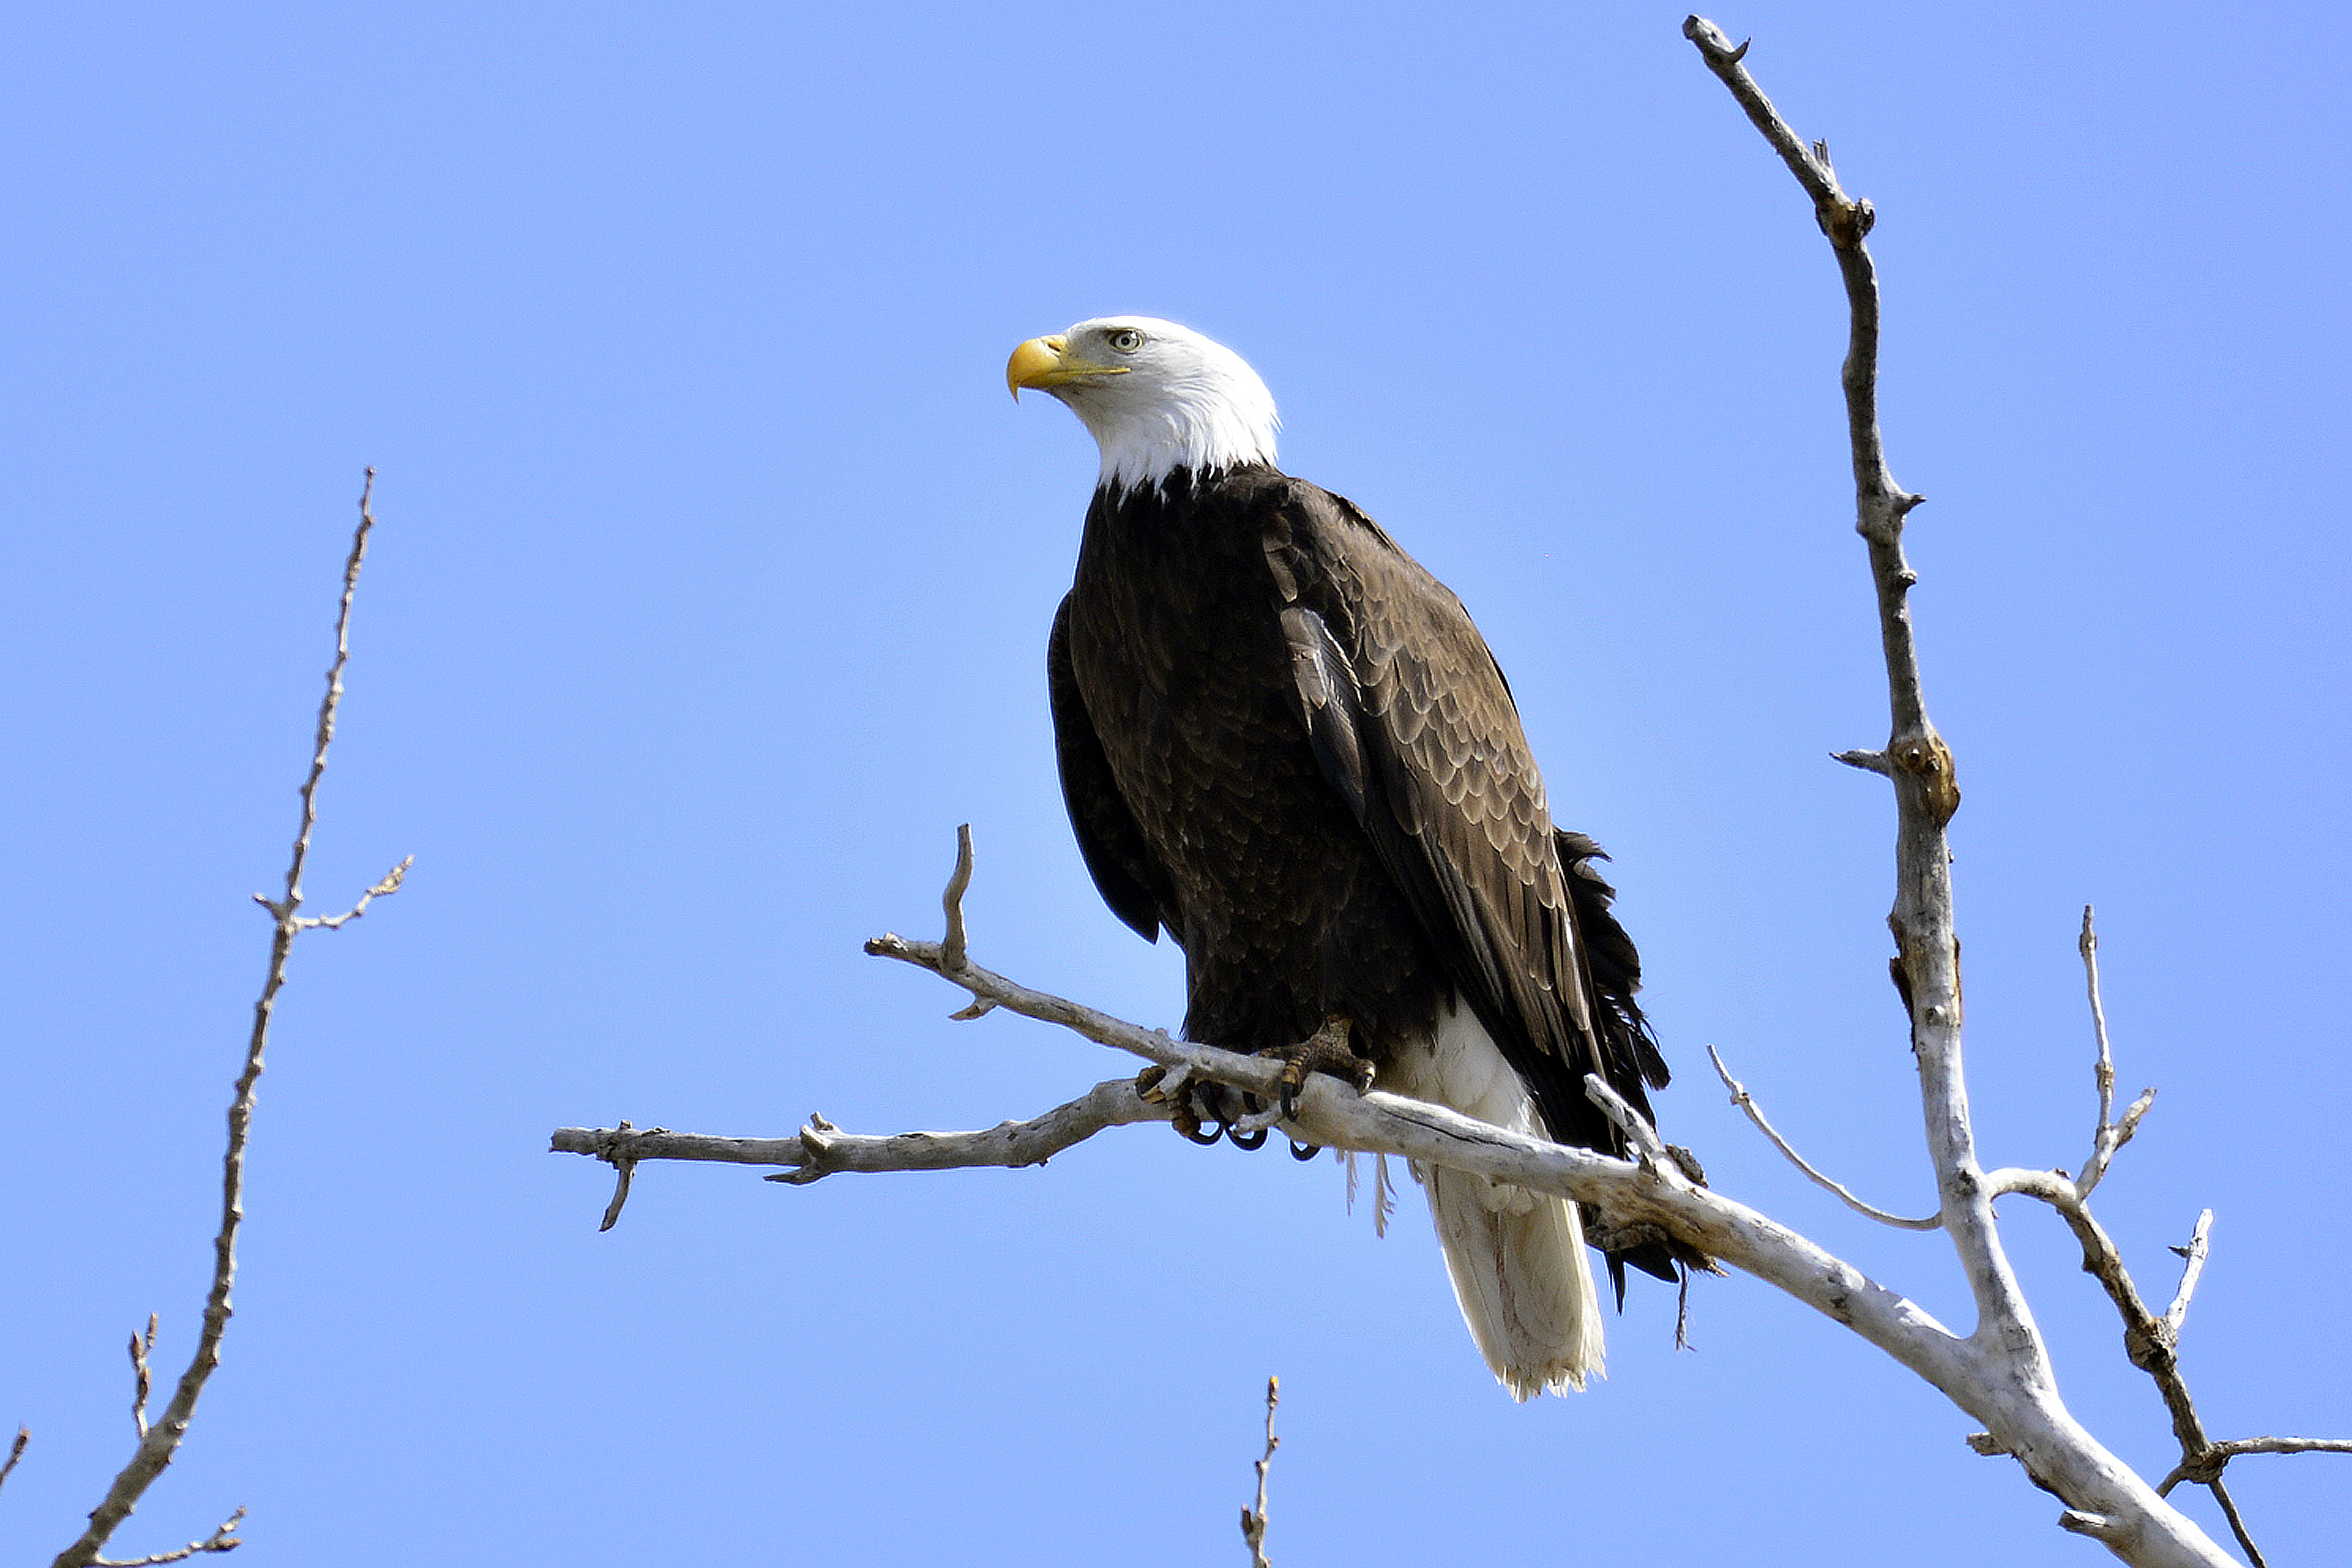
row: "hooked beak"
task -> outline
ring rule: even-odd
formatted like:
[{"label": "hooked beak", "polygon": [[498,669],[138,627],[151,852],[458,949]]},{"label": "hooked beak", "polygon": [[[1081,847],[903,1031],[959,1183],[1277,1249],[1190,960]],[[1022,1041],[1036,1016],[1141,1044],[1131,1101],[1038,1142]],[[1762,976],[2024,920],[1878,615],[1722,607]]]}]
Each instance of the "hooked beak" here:
[{"label": "hooked beak", "polygon": [[1016,402],[1023,389],[1051,391],[1062,385],[1095,377],[1127,374],[1130,367],[1096,363],[1070,356],[1066,337],[1057,334],[1025,341],[1013,351],[1006,368],[1007,386]]}]

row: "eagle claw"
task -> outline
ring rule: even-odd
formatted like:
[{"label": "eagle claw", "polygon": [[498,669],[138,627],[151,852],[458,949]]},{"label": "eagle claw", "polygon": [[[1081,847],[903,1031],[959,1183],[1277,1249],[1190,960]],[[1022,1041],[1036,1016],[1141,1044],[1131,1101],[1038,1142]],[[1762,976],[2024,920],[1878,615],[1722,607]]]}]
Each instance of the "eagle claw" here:
[{"label": "eagle claw", "polygon": [[1189,1103],[1180,1101],[1171,1121],[1179,1133],[1189,1141],[1203,1146],[1213,1146],[1220,1142],[1229,1128],[1231,1123],[1220,1119],[1214,1127],[1203,1133],[1202,1121]]},{"label": "eagle claw", "polygon": [[[1190,1081],[1188,1070],[1146,1068],[1136,1079],[1137,1093],[1148,1102],[1171,1104],[1171,1122],[1186,1140],[1206,1146],[1226,1140],[1244,1151],[1255,1151],[1266,1143],[1272,1121],[1259,1095],[1211,1083]],[[1278,1060],[1283,1066],[1277,1080],[1279,1120],[1296,1117],[1297,1098],[1310,1073],[1320,1071],[1346,1079],[1360,1092],[1371,1087],[1373,1066],[1351,1047],[1352,1022],[1335,1015],[1312,1037],[1295,1045],[1262,1048],[1254,1055]],[[1320,1150],[1291,1142],[1294,1158],[1308,1159]]]},{"label": "eagle claw", "polygon": [[1281,1060],[1284,1065],[1279,1079],[1281,1113],[1286,1120],[1296,1116],[1297,1098],[1309,1073],[1320,1071],[1351,1083],[1360,1094],[1372,1083],[1372,1063],[1356,1052],[1351,1044],[1353,1026],[1350,1019],[1334,1014],[1315,1035],[1295,1046],[1268,1047],[1255,1054]]}]

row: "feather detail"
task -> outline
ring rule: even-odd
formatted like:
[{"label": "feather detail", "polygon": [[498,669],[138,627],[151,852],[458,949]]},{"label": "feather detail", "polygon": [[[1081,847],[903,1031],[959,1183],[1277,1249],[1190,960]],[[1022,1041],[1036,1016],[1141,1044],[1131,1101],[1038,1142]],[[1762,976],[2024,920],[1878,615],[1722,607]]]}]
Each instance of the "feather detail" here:
[{"label": "feather detail", "polygon": [[[1597,1293],[1577,1205],[1444,1168],[1417,1167],[1462,1314],[1489,1369],[1516,1399],[1524,1401],[1544,1391],[1582,1390],[1588,1378],[1604,1374],[1604,1333]],[[1382,1079],[1383,1086],[1532,1136],[1545,1136],[1536,1104],[1475,1016],[1456,1005],[1425,1044],[1402,1050]]]}]

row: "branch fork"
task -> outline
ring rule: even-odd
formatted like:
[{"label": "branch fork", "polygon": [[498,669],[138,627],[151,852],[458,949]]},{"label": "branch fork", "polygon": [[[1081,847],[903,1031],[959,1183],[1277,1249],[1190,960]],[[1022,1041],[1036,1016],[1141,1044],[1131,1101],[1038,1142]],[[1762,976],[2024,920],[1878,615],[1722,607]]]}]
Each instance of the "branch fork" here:
[{"label": "branch fork", "polygon": [[359,503],[359,517],[344,567],[335,632],[335,650],[318,714],[309,770],[299,791],[300,815],[280,898],[255,895],[275,923],[269,958],[228,1115],[222,1185],[222,1216],[214,1244],[215,1265],[194,1352],[160,1417],[151,1421],[147,1413],[157,1321],[152,1314],[145,1335],[132,1334],[130,1350],[134,1374],[133,1421],[139,1441],[95,1510],[84,1532],[53,1560],[53,1568],[142,1568],[236,1549],[241,1507],[209,1536],[162,1553],[122,1562],[101,1556],[105,1545],[175,1457],[205,1386],[220,1362],[220,1349],[231,1314],[236,1243],[244,1218],[244,1173],[251,1124],[277,997],[286,983],[292,942],[305,930],[337,928],[362,916],[374,899],[396,893],[413,859],[404,859],[362,894],[348,910],[333,917],[301,917],[302,881],[318,819],[318,789],[328,762],[349,656],[353,597],[374,521],[371,508],[374,470],[368,468]]},{"label": "branch fork", "polygon": [[[1931,1160],[1938,1180],[1940,1222],[1968,1274],[1980,1320],[1969,1343],[2011,1408],[1974,1441],[1979,1450],[2025,1456],[2035,1480],[2067,1501],[2063,1528],[2095,1538],[2130,1563],[2221,1563],[2230,1561],[2209,1538],[2077,1425],[2058,1398],[2047,1352],[1994,1224],[1992,1201],[2006,1192],[2026,1193],[2053,1205],[2083,1243],[2085,1268],[2100,1278],[2125,1320],[2127,1353],[2158,1381],[2189,1464],[2212,1452],[2178,1372],[2179,1316],[2149,1312],[2086,1201],[2153,1101],[2146,1093],[2117,1121],[2113,1115],[2113,1067],[2097,993],[2095,933],[2086,910],[2081,943],[2097,1035],[2099,1112],[2091,1157],[2078,1179],[2056,1172],[1983,1171],[1978,1161],[1961,1068],[1962,1003],[1947,828],[1960,802],[1953,756],[1927,717],[1907,599],[1917,577],[1902,554],[1903,523],[1924,499],[1895,485],[1885,461],[1875,398],[1881,311],[1874,267],[1864,244],[1876,213],[1839,188],[1823,142],[1804,143],[1776,110],[1743,66],[1748,46],[1734,47],[1714,24],[1693,15],[1682,30],[1806,191],[1834,254],[1849,298],[1849,347],[1842,373],[1855,483],[1856,529],[1868,544],[1889,684],[1890,740],[1885,750],[1836,752],[1837,761],[1889,778],[1897,802],[1896,900],[1888,920],[1898,950],[1891,969],[1911,1020]],[[1717,1068],[1751,1119],[1810,1176],[1879,1218],[1804,1163],[1770,1129],[1718,1061]],[[2256,1568],[2263,1561],[2218,1476],[2212,1489]],[[2175,1306],[2184,1313],[2205,1253],[2202,1220]]]}]

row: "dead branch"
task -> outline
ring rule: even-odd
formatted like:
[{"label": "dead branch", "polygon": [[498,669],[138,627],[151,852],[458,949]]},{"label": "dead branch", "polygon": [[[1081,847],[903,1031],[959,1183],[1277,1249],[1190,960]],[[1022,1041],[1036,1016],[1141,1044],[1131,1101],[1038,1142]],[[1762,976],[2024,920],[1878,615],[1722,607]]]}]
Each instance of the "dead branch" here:
[{"label": "dead branch", "polygon": [[2100,991],[2096,958],[2098,943],[2092,906],[2084,905],[2078,946],[2085,971],[2086,986],[2096,1048],[2095,1081],[2099,1105],[2092,1152],[2075,1184],[2078,1194],[2086,1199],[2104,1176],[2115,1153],[2130,1142],[2155,1099],[2156,1089],[2148,1088],[2127,1109],[2120,1123],[2112,1120],[2116,1075]]},{"label": "dead branch", "polygon": [[[1510,1132],[1446,1110],[1316,1074],[1295,1097],[1295,1114],[1276,1120],[1296,1142],[1402,1158],[1457,1169],[1584,1203],[1600,1228],[1653,1226],[1694,1249],[1756,1275],[1857,1331],[1973,1412],[1980,1403],[1969,1344],[1909,1300],[1769,1218],[1696,1184],[1672,1154],[1638,1164]],[[976,1132],[859,1136],[819,1119],[788,1140],[721,1138],[653,1131],[562,1129],[551,1147],[614,1161],[679,1159],[785,1167],[795,1183],[824,1173],[1028,1164],[1069,1145],[1086,1124],[1162,1119],[1167,1112],[1140,1097],[1132,1080],[1114,1079],[1044,1117]],[[976,997],[1174,1068],[1160,1087],[1168,1092],[1177,1073],[1278,1097],[1280,1063],[1176,1040],[970,964],[946,975],[939,945],[888,935],[867,943],[867,951],[938,972]]]},{"label": "dead branch", "polygon": [[958,826],[959,852],[956,865],[942,893],[942,905],[945,921],[940,957],[943,966],[950,971],[962,969],[967,962],[968,942],[961,900],[970,884],[974,864],[969,823]]},{"label": "dead branch", "polygon": [[1599,1073],[1586,1073],[1583,1083],[1586,1095],[1623,1134],[1639,1164],[1646,1169],[1671,1158],[1669,1151],[1650,1122],[1638,1112]]},{"label": "dead branch", "polygon": [[[1917,578],[1903,554],[1904,522],[1923,498],[1895,485],[1885,459],[1876,398],[1881,317],[1876,271],[1864,242],[1876,218],[1872,204],[1847,196],[1835,179],[1823,142],[1804,142],[1773,107],[1742,64],[1748,46],[1734,47],[1712,23],[1693,15],[1682,30],[1803,187],[1839,268],[1848,300],[1849,342],[1842,374],[1855,484],[1856,528],[1865,542],[1879,611],[1890,710],[1890,738],[1882,752],[1845,753],[1841,760],[1884,774],[1893,784],[1897,811],[1896,896],[1887,921],[1896,945],[1892,972],[1909,1016],[1943,1227],[1968,1277],[1979,1318],[1971,1338],[2007,1425],[1986,1423],[2003,1450],[2019,1458],[2034,1479],[2066,1501],[2063,1528],[2096,1538],[2126,1563],[2221,1564],[2229,1561],[2218,1545],[2076,1423],[2057,1394],[2054,1370],[1994,1222],[1994,1184],[1978,1162],[1962,1066],[1962,998],[1948,826],[1960,802],[1953,755],[1927,716],[1907,598]],[[2070,1203],[2061,1210],[2078,1232],[2105,1241],[2071,1183],[2058,1183]],[[2111,1127],[2103,1100],[2100,1148],[2110,1157],[2126,1133]],[[2102,1281],[2129,1290],[2118,1260]],[[2150,1340],[2148,1354],[2169,1358],[2169,1346]]]},{"label": "dead branch", "polygon": [[2192,1462],[2185,1462],[2167,1476],[2158,1489],[2168,1492],[2184,1480],[2203,1481],[2206,1478],[2200,1472],[2210,1469],[2216,1471],[2232,1458],[2249,1455],[2281,1455],[2308,1453],[2352,1454],[2352,1439],[2332,1439],[2268,1436],[2212,1443]]},{"label": "dead branch", "polygon": [[2161,1320],[2177,1342],[2191,1299],[2201,1276],[2208,1254],[2214,1211],[2209,1208],[2201,1211],[2189,1243],[2186,1247],[2173,1249],[2184,1258],[2183,1273],[2174,1300]]},{"label": "dead branch", "polygon": [[1263,1455],[1255,1464],[1257,1483],[1255,1507],[1244,1507],[1240,1528],[1252,1554],[1252,1568],[1271,1568],[1263,1548],[1267,1522],[1267,1486],[1270,1466],[1281,1441],[1273,1429],[1279,1394],[1278,1377],[1269,1376],[1265,1394],[1265,1436]]},{"label": "dead branch", "polygon": [[[328,762],[350,654],[350,626],[357,584],[374,521],[371,508],[374,470],[367,469],[358,517],[344,570],[335,632],[335,649],[317,717],[310,767],[299,792],[301,813],[280,897],[254,896],[272,915],[273,933],[267,970],[229,1110],[222,1183],[222,1219],[214,1243],[215,1265],[194,1352],[160,1419],[151,1424],[144,1414],[149,1384],[144,1354],[152,1347],[152,1319],[146,1346],[132,1339],[137,1387],[133,1410],[140,1438],[132,1455],[90,1516],[87,1531],[55,1558],[52,1568],[100,1568],[102,1548],[174,1457],[189,1427],[198,1398],[219,1363],[220,1346],[231,1316],[236,1240],[242,1225],[246,1155],[276,999],[285,984],[292,942],[305,930],[337,927],[362,915],[372,900],[396,891],[410,862],[405,859],[344,913],[328,920],[302,917],[302,882],[318,819],[318,789]],[[238,1544],[233,1534],[245,1511],[241,1508],[211,1536],[172,1552],[134,1560],[139,1565],[174,1562],[203,1552],[226,1552]]]},{"label": "dead branch", "polygon": [[247,1510],[240,1507],[210,1535],[173,1550],[129,1560],[118,1560],[100,1557],[93,1560],[91,1568],[157,1568],[161,1565],[182,1562],[199,1554],[221,1553],[235,1550],[245,1542],[235,1534]]},{"label": "dead branch", "polygon": [[150,1426],[146,1412],[147,1402],[152,1388],[149,1358],[152,1352],[159,1325],[159,1315],[152,1312],[143,1337],[135,1331],[131,1337],[128,1350],[134,1372],[134,1396],[132,1409],[134,1426],[138,1437],[142,1440],[148,1436]]},{"label": "dead branch", "polygon": [[0,1486],[4,1486],[6,1480],[21,1460],[29,1443],[29,1428],[21,1425],[12,1444],[8,1457],[5,1463],[0,1463]]},{"label": "dead branch", "polygon": [[1711,1045],[1707,1048],[1712,1062],[1736,1103],[1765,1137],[1808,1178],[1832,1193],[1858,1213],[1890,1226],[1923,1231],[1941,1228],[1941,1215],[1909,1219],[1878,1208],[1859,1199],[1846,1187],[1822,1173],[1803,1158],[1775,1129],[1743,1084],[1732,1077],[1717,1050]]},{"label": "dead branch", "polygon": [[2101,1283],[2124,1321],[2126,1357],[2154,1378],[2164,1396],[2185,1455],[2201,1452],[2208,1445],[2202,1425],[2178,1365],[2176,1331],[2149,1309],[2123,1261],[2118,1248],[2070,1183],[2058,1172],[2008,1168],[1989,1173],[1983,1180],[1990,1198],[2018,1193],[2048,1204],[2066,1223],[2084,1250],[2082,1268]]},{"label": "dead branch", "polygon": [[736,1138],[675,1133],[666,1129],[634,1130],[625,1121],[614,1130],[563,1128],[551,1134],[551,1152],[587,1154],[618,1166],[624,1182],[600,1228],[610,1229],[625,1198],[627,1173],[642,1160],[677,1160],[783,1167],[772,1180],[803,1185],[835,1173],[1043,1165],[1053,1155],[1111,1127],[1171,1119],[1171,1102],[1146,1100],[1131,1078],[1101,1082],[1085,1095],[1026,1121],[1007,1121],[987,1130],[950,1132],[917,1131],[880,1137],[845,1132],[820,1115],[814,1115],[796,1136],[778,1139]]}]

